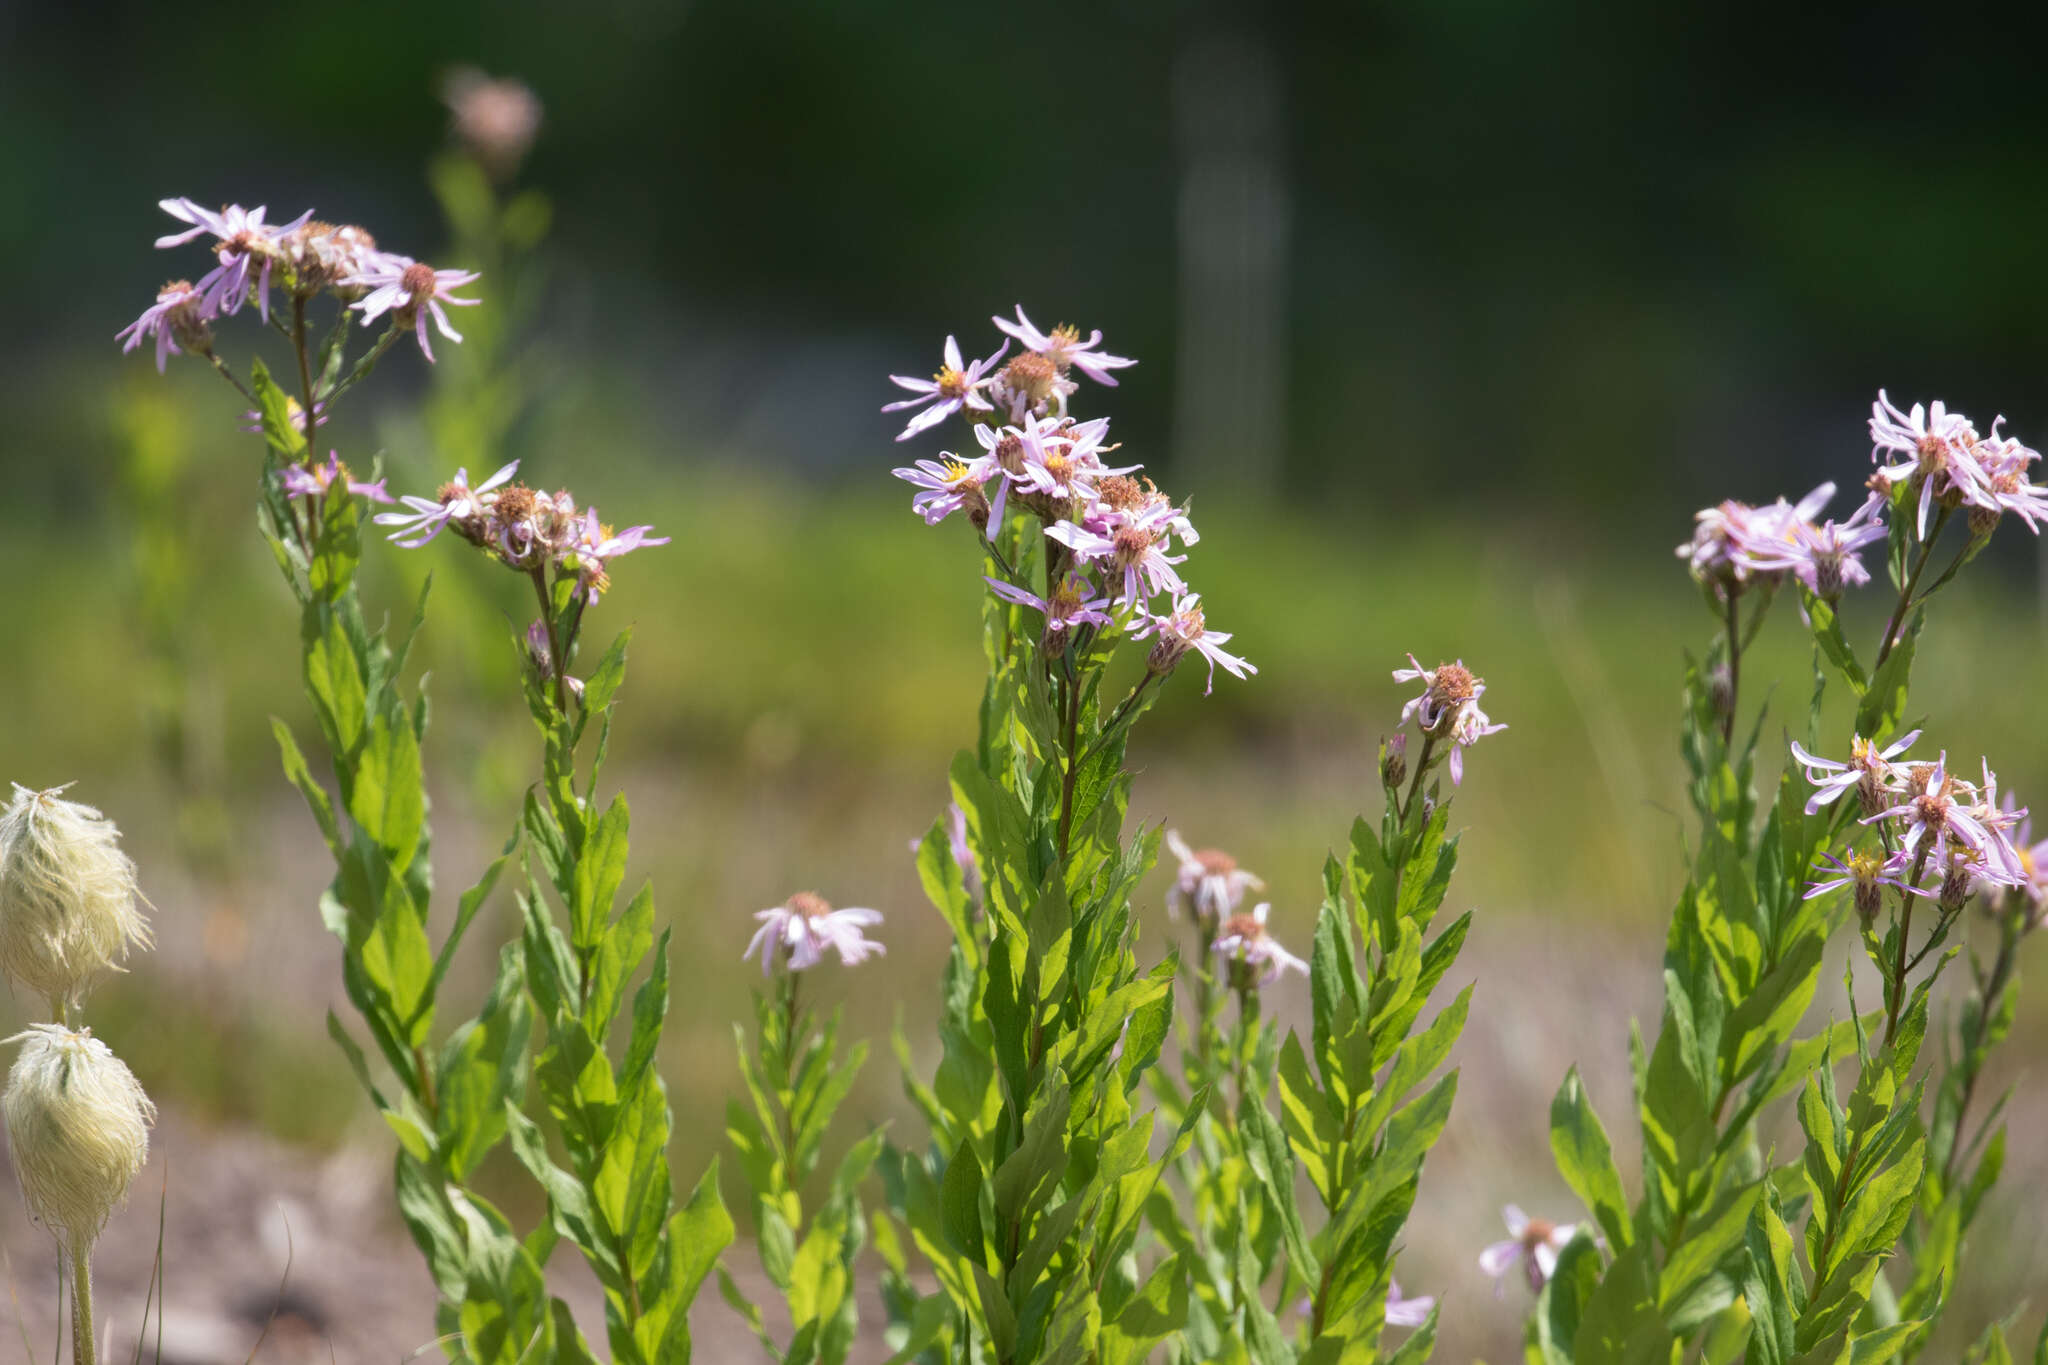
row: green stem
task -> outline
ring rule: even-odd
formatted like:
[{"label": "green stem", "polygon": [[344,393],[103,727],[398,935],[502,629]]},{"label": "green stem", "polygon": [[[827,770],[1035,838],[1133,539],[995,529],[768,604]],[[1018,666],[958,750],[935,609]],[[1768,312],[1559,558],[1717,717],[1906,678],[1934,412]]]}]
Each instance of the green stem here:
[{"label": "green stem", "polygon": [[566,694],[563,677],[565,664],[558,643],[556,627],[543,565],[535,564],[529,573],[535,588],[547,637],[554,698],[557,710],[567,719]]},{"label": "green stem", "polygon": [[1722,719],[1724,747],[1732,747],[1732,738],[1739,691],[1742,639],[1739,623],[1740,588],[1731,583],[1725,589],[1729,677],[1729,694],[1728,705]]},{"label": "green stem", "polygon": [[209,349],[205,354],[215,370],[228,382],[232,385],[243,398],[260,409],[260,405],[252,392],[232,371],[225,361]]},{"label": "green stem", "polygon": [[1419,790],[1431,765],[1436,739],[1435,733],[1426,732],[1406,797],[1397,806],[1396,812],[1401,826],[1405,829],[1410,813],[1414,807]]},{"label": "green stem", "polygon": [[1945,1195],[1952,1185],[1955,1163],[1963,1148],[1964,1120],[1982,1070],[1984,1042],[1992,1016],[1997,1011],[2012,974],[2019,935],[2013,928],[2013,916],[2008,915],[2002,920],[2000,950],[1991,972],[1979,990],[1980,1003],[1969,1041],[1961,1061],[1964,1075],[1955,1113],[1955,1126],[1943,1167],[1940,1187]]},{"label": "green stem", "polygon": [[1081,757],[1077,752],[1080,702],[1080,683],[1074,672],[1071,654],[1074,645],[1070,644],[1064,671],[1063,694],[1065,714],[1065,761],[1062,779],[1061,807],[1057,835],[1058,860],[1064,877],[1068,860],[1075,788]]},{"label": "green stem", "polygon": [[[1893,978],[1889,995],[1884,1043],[1888,1048],[1892,1043],[1906,992],[1906,979],[1909,968],[1907,957],[1908,940],[1915,896],[1907,888],[1900,891],[1901,915]],[[1931,848],[1931,841],[1922,842],[1906,887],[1917,887],[1920,883]]]},{"label": "green stem", "polygon": [[1952,514],[1952,509],[1944,507],[1938,515],[1933,530],[1922,544],[1919,557],[1902,589],[1887,626],[1885,634],[1871,671],[1873,677],[1886,660],[1894,647],[1913,593],[1929,562],[1934,547]]},{"label": "green stem", "polygon": [[82,1242],[72,1249],[73,1309],[72,1320],[74,1365],[96,1365],[96,1344],[94,1340],[94,1315],[91,1281],[90,1244]]}]

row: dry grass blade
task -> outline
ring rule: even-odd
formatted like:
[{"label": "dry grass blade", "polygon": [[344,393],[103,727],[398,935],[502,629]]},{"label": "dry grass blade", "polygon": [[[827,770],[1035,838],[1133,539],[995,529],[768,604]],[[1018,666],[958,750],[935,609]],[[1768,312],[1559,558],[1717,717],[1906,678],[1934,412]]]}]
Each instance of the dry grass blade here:
[{"label": "dry grass blade", "polygon": [[[155,1253],[131,1365],[139,1365],[144,1344],[147,1338],[150,1309],[153,1301],[156,1307],[158,1318],[158,1337],[155,1357],[156,1365],[162,1365],[162,1321],[163,1305],[162,1280],[165,1266],[164,1245],[166,1226],[168,1168],[166,1164],[160,1189],[159,1226]],[[111,1357],[111,1347],[105,1354]]]},{"label": "dry grass blade", "polygon": [[24,1348],[23,1360],[33,1360],[35,1353],[28,1334],[19,1296],[18,1287],[12,1272],[11,1259],[4,1250],[0,1248],[0,1269],[4,1269],[10,1298],[14,1309],[15,1320]]},{"label": "dry grass blade", "polygon": [[442,1346],[462,1340],[462,1334],[458,1332],[441,1335],[418,1347],[402,1358],[402,1363],[418,1360],[428,1352]]},{"label": "dry grass blade", "polygon": [[280,1204],[279,1213],[287,1237],[287,1254],[273,1306],[264,1326],[245,1361],[245,1365],[252,1365],[270,1333],[283,1303],[283,1298],[292,1268],[295,1251],[292,1233],[288,1216]]}]

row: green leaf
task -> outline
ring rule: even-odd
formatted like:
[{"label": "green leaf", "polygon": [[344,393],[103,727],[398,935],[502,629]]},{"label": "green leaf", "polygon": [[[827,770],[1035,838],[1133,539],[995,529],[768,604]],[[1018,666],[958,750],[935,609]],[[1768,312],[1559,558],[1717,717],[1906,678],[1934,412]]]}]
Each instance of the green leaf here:
[{"label": "green leaf", "polygon": [[1925,615],[1924,610],[1916,610],[1910,624],[1899,637],[1891,653],[1877,669],[1857,711],[1855,730],[1858,735],[1880,744],[1894,736],[1899,729],[1906,704],[1910,670]]},{"label": "green leaf", "polygon": [[1616,1251],[1625,1251],[1633,1241],[1628,1205],[1606,1131],[1586,1094],[1576,1065],[1569,1070],[1551,1106],[1550,1131],[1551,1147],[1559,1170],[1573,1191],[1593,1214]]},{"label": "green leaf", "polygon": [[1825,601],[1806,591],[1803,595],[1815,642],[1841,672],[1855,695],[1860,699],[1869,689],[1869,679],[1844,636],[1835,610]]},{"label": "green leaf", "polygon": [[516,1106],[523,1088],[525,1050],[531,1030],[531,1013],[524,988],[524,960],[518,939],[503,945],[497,979],[477,1018],[457,1029],[443,1047],[438,1068],[439,1103],[435,1112],[440,1149],[449,1172],[459,1181],[466,1179],[505,1132],[504,1108],[509,1101]]},{"label": "green leaf", "polygon": [[344,842],[332,802],[327,792],[311,774],[306,761],[288,727],[280,718],[272,717],[272,729],[280,750],[282,765],[288,779],[302,794],[313,814],[333,857],[338,860],[343,856]]},{"label": "green leaf", "polygon": [[1239,1126],[1247,1162],[1265,1192],[1270,1208],[1280,1221],[1283,1244],[1295,1274],[1306,1284],[1317,1284],[1322,1272],[1318,1259],[1311,1250],[1296,1201],[1294,1165],[1285,1135],[1256,1092],[1246,1091],[1239,1105]]},{"label": "green leaf", "polygon": [[597,1208],[624,1253],[622,1258],[635,1276],[644,1275],[653,1258],[657,1239],[668,1214],[671,1194],[666,1153],[670,1128],[669,1114],[660,1077],[650,1069],[620,1098],[613,1129],[591,1188]]},{"label": "green leaf", "polygon": [[1001,1227],[1027,1220],[1030,1211],[1055,1188],[1068,1166],[1067,1131],[1072,1098],[1063,1073],[1055,1073],[1043,1086],[1026,1113],[1022,1133],[1015,1150],[997,1166],[991,1185],[994,1211]]},{"label": "green leaf", "polygon": [[1189,1316],[1188,1269],[1183,1259],[1176,1257],[1155,1267],[1132,1298],[1113,1317],[1104,1322],[1100,1353],[1100,1365],[1140,1365],[1157,1345],[1185,1327]]},{"label": "green leaf", "polygon": [[962,1141],[947,1166],[940,1187],[940,1198],[943,1230],[954,1250],[980,1268],[985,1256],[983,1226],[980,1207],[983,1176],[971,1140]]},{"label": "green leaf", "polygon": [[357,826],[380,846],[394,873],[402,875],[421,843],[425,820],[425,798],[418,739],[410,723],[379,716],[370,721],[361,750],[355,757],[353,778],[349,792],[349,811]]},{"label": "green leaf", "polygon": [[624,795],[615,797],[589,835],[575,863],[568,908],[570,913],[570,942],[581,951],[589,952],[599,946],[612,903],[624,879],[628,850],[629,808]]},{"label": "green leaf", "polygon": [[1672,1337],[1657,1309],[1654,1276],[1642,1246],[1623,1253],[1610,1267],[1585,1307],[1574,1346],[1574,1365],[1669,1365]]},{"label": "green leaf", "polygon": [[1574,1365],[1574,1346],[1585,1310],[1602,1277],[1602,1258],[1593,1240],[1584,1234],[1572,1237],[1559,1253],[1555,1269],[1539,1296],[1533,1319],[1535,1345],[1541,1357],[1540,1365]]}]

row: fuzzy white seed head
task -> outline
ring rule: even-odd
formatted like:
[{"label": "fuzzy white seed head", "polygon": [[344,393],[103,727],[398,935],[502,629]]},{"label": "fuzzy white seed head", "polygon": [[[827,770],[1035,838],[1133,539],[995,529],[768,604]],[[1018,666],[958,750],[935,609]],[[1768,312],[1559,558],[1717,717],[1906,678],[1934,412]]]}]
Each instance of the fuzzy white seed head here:
[{"label": "fuzzy white seed head", "polygon": [[38,1024],[6,1042],[22,1044],[0,1101],[13,1162],[29,1212],[70,1250],[90,1246],[121,1202],[148,1155],[148,1130],[155,1118],[155,1108],[128,1067],[88,1031],[74,1031],[57,1024]]},{"label": "fuzzy white seed head", "polygon": [[135,864],[119,847],[119,830],[95,808],[60,798],[61,787],[37,792],[18,785],[0,818],[0,974],[58,1005],[79,1003],[101,973],[117,967],[132,945],[149,946],[151,933],[138,902]]}]

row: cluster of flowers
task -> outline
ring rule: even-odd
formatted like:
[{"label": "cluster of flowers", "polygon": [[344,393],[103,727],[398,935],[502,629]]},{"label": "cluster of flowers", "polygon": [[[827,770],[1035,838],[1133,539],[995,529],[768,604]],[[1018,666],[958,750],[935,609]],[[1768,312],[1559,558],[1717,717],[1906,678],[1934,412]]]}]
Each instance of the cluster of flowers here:
[{"label": "cluster of flowers", "polygon": [[2027,471],[2040,454],[2016,439],[1998,434],[2003,418],[1994,420],[1989,436],[1980,436],[1968,418],[1936,402],[1901,413],[1881,390],[1868,423],[1877,471],[1869,478],[1867,499],[1845,520],[1816,522],[1816,516],[1835,494],[1835,484],[1823,483],[1794,505],[1782,499],[1761,508],[1731,500],[1697,513],[1693,539],[1676,549],[1698,580],[1727,588],[1778,581],[1789,573],[1820,599],[1835,602],[1846,589],[1871,581],[1858,552],[1889,536],[1881,515],[1902,480],[1913,490],[1916,507],[1915,538],[1926,539],[1929,508],[1967,509],[1971,535],[1986,538],[2006,513],[2015,514],[2036,534],[2048,516],[2048,488],[2031,482]]},{"label": "cluster of flowers", "polygon": [[431,498],[406,495],[400,499],[406,510],[377,514],[375,522],[396,528],[387,537],[406,548],[422,547],[446,528],[515,571],[528,574],[548,567],[576,577],[581,601],[593,605],[609,587],[608,565],[637,548],[667,544],[669,538],[650,536],[651,525],[634,526],[620,533],[601,521],[594,507],[580,508],[566,489],[550,494],[511,481],[519,464],[515,459],[472,489],[463,468]]},{"label": "cluster of flowers", "polygon": [[[1208,629],[1199,599],[1176,570],[1187,556],[1171,552],[1200,539],[1185,511],[1147,479],[1133,478],[1142,465],[1110,466],[1107,417],[1078,423],[1067,413],[1067,399],[1078,388],[1075,373],[1114,387],[1113,371],[1137,362],[1101,351],[1099,330],[1083,339],[1077,328],[1037,329],[1019,307],[1016,320],[991,319],[1011,339],[987,358],[964,363],[956,338],[947,337],[943,365],[931,380],[891,375],[892,382],[916,395],[885,406],[884,411],[918,410],[897,439],[907,440],[958,412],[967,416],[982,452],[970,458],[950,452],[892,472],[918,489],[911,506],[932,526],[959,512],[993,541],[1012,500],[1040,518],[1048,538],[1064,548],[1068,568],[1043,597],[1023,585],[990,578],[989,585],[1002,599],[1035,609],[1045,618],[1045,649],[1055,655],[1064,650],[1070,628],[1128,629],[1130,639],[1155,639],[1148,663],[1153,673],[1165,674],[1192,650],[1208,661],[1210,685],[1217,666],[1242,679],[1257,669],[1222,648],[1232,636]],[[1013,340],[1027,348],[998,367]],[[1164,597],[1167,609],[1155,612],[1154,601]]]},{"label": "cluster of flowers", "polygon": [[130,948],[149,946],[151,933],[139,906],[135,864],[120,848],[118,828],[93,807],[62,799],[63,788],[32,790],[18,786],[0,816],[0,974],[13,986],[48,1001],[54,1017],[4,1041],[21,1046],[0,1099],[13,1163],[31,1214],[73,1258],[84,1259],[145,1161],[155,1109],[130,1069],[88,1028],[71,1028],[72,1018],[93,985],[107,972],[118,971]]},{"label": "cluster of flowers", "polygon": [[1938,901],[1945,912],[1954,913],[1975,893],[1994,890],[2026,897],[2037,917],[2048,900],[2048,841],[2027,848],[2026,809],[2017,807],[2009,792],[2001,802],[1995,774],[1983,763],[1981,784],[1967,781],[1949,771],[1945,752],[1934,762],[1901,762],[1904,752],[1920,737],[1916,729],[1885,748],[1855,736],[1847,762],[1818,757],[1794,741],[1790,751],[1815,789],[1805,809],[1810,814],[1854,791],[1859,798],[1865,824],[1884,826],[1896,839],[1888,839],[1889,854],[1851,853],[1846,859],[1824,853],[1833,874],[1810,885],[1808,898],[1847,887],[1853,888],[1856,907],[1866,921],[1877,913],[1885,886]]},{"label": "cluster of flowers", "polygon": [[116,335],[129,352],[153,338],[160,372],[170,354],[212,354],[212,321],[237,312],[252,299],[267,323],[274,281],[299,300],[328,291],[357,313],[365,326],[388,314],[393,328],[412,330],[425,357],[433,361],[427,319],[450,341],[463,340],[451,324],[445,307],[474,305],[481,300],[456,297],[453,291],[478,279],[476,272],[436,269],[411,257],[379,249],[369,231],[357,226],[314,221],[311,210],[284,224],[266,223],[267,209],[230,205],[214,212],[185,197],[160,201],[165,212],[190,227],[156,239],[157,248],[171,248],[210,234],[216,265],[195,281],[180,279],[168,283],[136,321]]},{"label": "cluster of flowers", "polygon": [[1176,879],[1166,896],[1169,914],[1176,917],[1184,910],[1192,913],[1209,938],[1212,952],[1225,960],[1236,984],[1271,983],[1287,970],[1308,975],[1307,964],[1284,948],[1267,930],[1270,903],[1259,902],[1248,913],[1240,909],[1248,891],[1264,889],[1264,882],[1227,853],[1215,848],[1192,849],[1178,831],[1168,830],[1164,840],[1177,861]]}]

